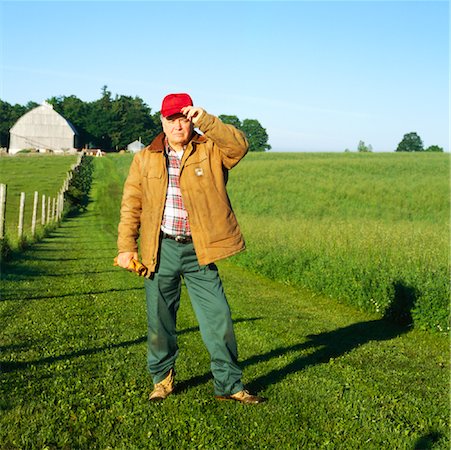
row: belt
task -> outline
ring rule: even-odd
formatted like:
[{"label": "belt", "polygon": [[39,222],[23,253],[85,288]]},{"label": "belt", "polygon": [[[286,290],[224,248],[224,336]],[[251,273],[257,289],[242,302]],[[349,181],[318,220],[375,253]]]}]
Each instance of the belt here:
[{"label": "belt", "polygon": [[192,238],[191,236],[177,235],[172,235],[162,232],[162,238],[166,238],[171,239],[175,241],[183,244],[192,243]]}]

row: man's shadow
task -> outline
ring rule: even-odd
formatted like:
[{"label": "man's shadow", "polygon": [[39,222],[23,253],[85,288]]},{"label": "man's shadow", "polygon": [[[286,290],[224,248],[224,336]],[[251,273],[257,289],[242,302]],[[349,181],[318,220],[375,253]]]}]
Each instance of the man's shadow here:
[{"label": "man's shadow", "polygon": [[303,370],[310,366],[327,362],[332,359],[343,355],[369,342],[390,340],[407,332],[411,329],[413,321],[411,311],[415,303],[417,296],[415,289],[400,282],[395,282],[393,287],[394,297],[383,317],[379,319],[356,323],[334,330],[306,336],[307,341],[283,348],[276,349],[263,355],[257,355],[243,362],[243,367],[272,359],[288,353],[313,348],[317,348],[314,352],[296,359],[282,369],[275,369],[255,379],[248,385],[250,390],[258,391],[270,385],[280,381],[290,374]]},{"label": "man's shadow", "polygon": [[299,357],[281,369],[275,369],[253,380],[248,386],[250,390],[255,391],[263,390],[268,386],[279,382],[291,374],[295,373],[317,364],[328,363],[331,359],[339,357],[371,341],[381,341],[393,339],[408,331],[409,328],[393,324],[384,319],[379,319],[351,324],[342,328],[317,334],[306,335],[307,340],[298,344],[276,349],[262,355],[257,355],[242,362],[244,367],[273,359],[283,355],[304,350],[311,348],[316,350],[308,355]]},{"label": "man's shadow", "polygon": [[[135,339],[122,342],[114,343],[113,342],[97,347],[86,348],[71,352],[63,353],[59,355],[26,361],[4,361],[0,360],[0,373],[5,373],[28,369],[31,367],[35,367],[43,365],[52,364],[59,361],[63,361],[89,355],[94,355],[115,349],[126,348],[144,343],[148,340],[146,335]],[[6,346],[0,346],[0,352],[8,350],[16,350],[28,349],[32,347],[32,344],[29,343],[25,344],[14,344]],[[179,331],[178,335],[188,334],[190,333],[199,332],[199,326],[193,326]],[[246,322],[260,320],[260,318],[256,317],[254,318],[241,318],[234,320],[234,323]]]},{"label": "man's shadow", "polygon": [[[247,388],[251,391],[257,392],[263,390],[268,386],[279,382],[291,374],[305,369],[310,366],[327,362],[332,358],[337,358],[371,341],[381,341],[393,339],[409,331],[410,327],[395,324],[385,319],[377,319],[353,324],[342,328],[314,335],[307,335],[307,340],[290,346],[278,348],[266,353],[253,356],[239,363],[242,368],[269,361],[283,355],[312,348],[317,348],[313,353],[298,358],[281,369],[275,369],[247,383]],[[205,373],[177,383],[176,389],[178,393],[207,382],[212,378],[211,373]]]},{"label": "man's shadow", "polygon": [[[260,391],[271,385],[281,381],[289,375],[305,369],[310,366],[327,362],[332,358],[337,358],[371,341],[386,341],[397,337],[409,331],[412,325],[411,310],[418,295],[414,289],[400,282],[395,282],[394,287],[394,297],[390,307],[386,311],[383,318],[356,323],[338,329],[317,334],[307,335],[305,340],[297,344],[275,349],[263,354],[253,356],[239,363],[242,368],[268,361],[286,354],[309,349],[317,349],[312,353],[298,358],[281,369],[274,369],[246,384],[250,391]],[[213,377],[208,373],[181,382],[177,388],[179,392],[206,382]]]}]

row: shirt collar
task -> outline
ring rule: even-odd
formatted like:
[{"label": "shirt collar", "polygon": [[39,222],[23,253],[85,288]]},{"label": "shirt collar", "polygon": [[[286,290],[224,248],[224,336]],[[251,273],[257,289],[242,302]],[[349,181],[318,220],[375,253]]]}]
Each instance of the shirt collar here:
[{"label": "shirt collar", "polygon": [[180,160],[185,150],[187,146],[187,145],[184,146],[183,152],[182,151],[181,153],[174,150],[169,144],[167,137],[165,137],[164,141],[165,153],[169,156],[177,156]]}]

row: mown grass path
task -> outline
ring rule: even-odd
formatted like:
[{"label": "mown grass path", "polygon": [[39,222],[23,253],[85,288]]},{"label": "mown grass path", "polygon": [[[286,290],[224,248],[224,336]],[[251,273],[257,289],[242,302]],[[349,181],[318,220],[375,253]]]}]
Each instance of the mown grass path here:
[{"label": "mown grass path", "polygon": [[179,314],[180,356],[177,368],[178,391],[161,404],[149,404],[147,398],[151,385],[145,368],[146,350],[146,320],[142,279],[112,266],[116,250],[114,228],[102,212],[100,194],[107,185],[98,177],[92,192],[93,200],[86,213],[65,222],[59,229],[4,268],[2,275],[0,358],[0,448],[97,449],[214,449],[375,448],[449,448],[448,368],[449,364],[447,342],[438,336],[397,327],[314,294],[270,281],[225,262],[219,265],[233,313],[245,383],[269,398],[267,403],[254,407],[214,401],[207,353],[202,344],[195,319],[185,293]]}]

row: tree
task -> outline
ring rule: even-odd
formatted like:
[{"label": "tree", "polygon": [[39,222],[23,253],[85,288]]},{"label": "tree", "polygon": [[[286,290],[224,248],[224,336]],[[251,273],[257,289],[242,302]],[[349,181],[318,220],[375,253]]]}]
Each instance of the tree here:
[{"label": "tree", "polygon": [[443,148],[438,146],[439,145],[432,145],[425,149],[426,152],[444,152],[444,150]]},{"label": "tree", "polygon": [[257,120],[253,119],[245,119],[242,123],[237,116],[233,115],[219,115],[218,117],[223,123],[232,125],[238,129],[244,132],[248,140],[249,146],[249,151],[264,151],[269,150],[272,148],[268,143],[268,136],[266,131]]},{"label": "tree", "polygon": [[8,147],[8,142],[9,130],[11,127],[11,122],[12,106],[7,102],[0,100],[0,147]]},{"label": "tree", "polygon": [[[26,112],[27,112],[33,109],[38,106],[39,106],[39,104],[33,101],[29,101],[26,105],[25,108]],[[18,107],[23,108],[19,105],[16,106],[20,106]]]},{"label": "tree", "polygon": [[113,148],[125,148],[129,143],[141,137],[142,142],[149,143],[157,133],[158,128],[152,117],[150,108],[138,97],[122,96],[116,97],[112,104],[113,122],[110,132]]},{"label": "tree", "polygon": [[0,147],[7,147],[9,143],[9,131],[10,129],[22,115],[39,105],[33,101],[28,102],[26,106],[23,106],[18,104],[12,105],[7,102],[0,100]]},{"label": "tree", "polygon": [[233,115],[219,115],[218,117],[223,123],[232,125],[237,128],[241,130],[242,126],[241,122],[237,116]]},{"label": "tree", "polygon": [[242,123],[241,129],[245,134],[248,140],[249,144],[249,151],[264,151],[272,149],[268,142],[268,135],[265,128],[262,127],[258,120],[252,119],[244,119]]},{"label": "tree", "polygon": [[77,146],[84,147],[95,139],[87,130],[90,104],[84,102],[80,99],[73,95],[69,96],[63,96],[53,97],[47,100],[47,102],[53,105],[54,109],[72,124],[75,128],[78,134],[78,141]]},{"label": "tree", "polygon": [[87,130],[91,135],[95,137],[95,141],[93,143],[97,147],[105,149],[112,149],[111,127],[113,120],[113,113],[112,108],[113,100],[107,86],[103,86],[102,91],[102,97],[98,100],[91,103],[88,113],[88,117],[89,121],[87,125]]},{"label": "tree", "polygon": [[53,105],[54,109],[74,125],[79,135],[79,147],[99,147],[105,149],[116,148],[114,149],[125,148],[127,144],[141,137],[143,142],[148,143],[161,131],[161,122],[158,115],[151,115],[151,110],[140,97],[120,96],[116,95],[114,100],[105,85],[102,89],[102,96],[99,100],[89,103],[84,102],[75,96],[67,96],[53,97],[47,101]]},{"label": "tree", "polygon": [[[84,102],[75,96],[54,96],[46,101],[54,106],[56,111],[73,124],[78,133],[78,147],[101,148],[105,150],[125,148],[126,145],[139,138],[146,144],[151,142],[162,130],[159,111],[152,114],[151,108],[143,102],[142,98],[121,95],[113,97],[107,86],[103,86],[100,99],[90,102]],[[248,138],[250,151],[264,151],[271,149],[266,131],[257,120],[246,119],[242,123],[236,115],[222,115],[218,117],[226,124],[230,124],[243,131]],[[0,100],[0,146],[8,146],[9,130],[18,118],[27,111],[39,105],[31,101],[25,106],[17,105],[13,106]]]},{"label": "tree", "polygon": [[396,152],[411,152],[424,151],[423,144],[422,140],[416,132],[412,132],[405,134],[402,140],[398,145]]},{"label": "tree", "polygon": [[360,140],[357,148],[358,152],[372,152],[372,146],[370,145],[367,146],[364,142],[364,141]]},{"label": "tree", "polygon": [[162,132],[163,132],[161,120],[161,113],[158,111],[151,115],[151,117],[155,126],[154,130],[154,134],[151,138],[150,140],[151,140],[155,137]]}]

